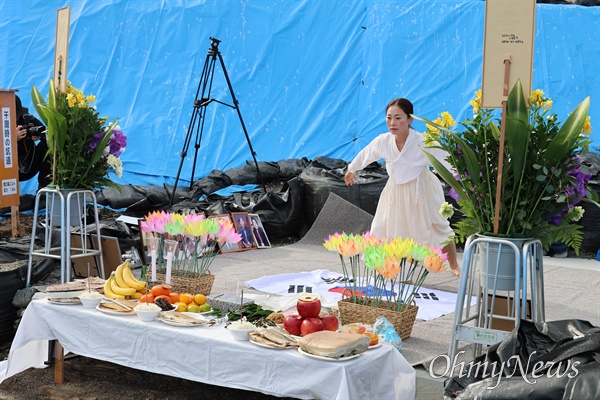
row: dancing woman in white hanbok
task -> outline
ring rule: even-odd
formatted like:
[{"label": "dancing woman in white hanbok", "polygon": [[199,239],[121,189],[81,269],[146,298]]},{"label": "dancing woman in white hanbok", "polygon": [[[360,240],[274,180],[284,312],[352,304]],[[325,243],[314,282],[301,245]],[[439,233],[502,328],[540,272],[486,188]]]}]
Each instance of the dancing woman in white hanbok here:
[{"label": "dancing woman in white hanbok", "polygon": [[400,98],[391,101],[386,108],[386,122],[389,132],[379,135],[361,151],[348,166],[348,171],[345,176],[345,185],[352,185],[358,181],[355,172],[364,168],[372,162],[382,159],[386,161],[386,168],[389,178],[381,194],[371,228],[371,232],[380,237],[396,238],[394,237],[410,238],[419,243],[436,247],[443,247],[443,252],[448,253],[448,260],[453,274],[460,275],[460,268],[457,261],[456,248],[453,239],[454,233],[448,221],[438,212],[445,200],[440,180],[429,170],[429,163],[424,155],[423,150],[433,153],[443,162],[444,154],[436,154],[440,150],[427,149],[424,144],[422,135],[409,126],[412,122],[413,106],[409,100]]}]

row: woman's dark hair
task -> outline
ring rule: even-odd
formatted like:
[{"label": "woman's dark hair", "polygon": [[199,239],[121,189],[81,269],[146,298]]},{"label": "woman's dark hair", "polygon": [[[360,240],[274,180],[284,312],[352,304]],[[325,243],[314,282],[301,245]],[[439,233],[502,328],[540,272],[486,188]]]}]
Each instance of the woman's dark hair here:
[{"label": "woman's dark hair", "polygon": [[413,114],[413,104],[408,100],[404,98],[396,98],[389,102],[386,108],[386,113],[389,108],[393,106],[397,106],[399,107],[410,117],[411,114]]}]

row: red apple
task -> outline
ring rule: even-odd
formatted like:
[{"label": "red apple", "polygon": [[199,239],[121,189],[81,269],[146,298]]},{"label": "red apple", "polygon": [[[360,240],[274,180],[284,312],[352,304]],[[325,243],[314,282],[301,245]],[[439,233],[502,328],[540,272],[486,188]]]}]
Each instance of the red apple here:
[{"label": "red apple", "polygon": [[303,318],[307,318],[318,317],[321,310],[321,303],[317,295],[303,295],[298,298],[297,304],[297,308],[298,312]]},{"label": "red apple", "polygon": [[324,330],[324,325],[320,318],[310,317],[312,318],[307,318],[302,321],[301,328],[301,332],[302,336],[305,336],[311,333],[312,333]]},{"label": "red apple", "polygon": [[326,315],[320,319],[322,320],[324,326],[324,330],[335,331],[339,328],[339,322],[338,318],[334,315]]},{"label": "red apple", "polygon": [[294,314],[293,315],[289,315],[285,318],[284,323],[284,328],[291,334],[296,336],[300,336],[301,334],[301,325],[303,321],[303,319],[300,315]]}]

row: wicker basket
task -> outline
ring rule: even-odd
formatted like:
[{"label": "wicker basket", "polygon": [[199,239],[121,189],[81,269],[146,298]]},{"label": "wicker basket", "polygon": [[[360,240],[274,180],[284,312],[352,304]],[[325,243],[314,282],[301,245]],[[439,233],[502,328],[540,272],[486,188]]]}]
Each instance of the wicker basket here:
[{"label": "wicker basket", "polygon": [[[171,282],[172,292],[183,293],[202,294],[206,296],[210,295],[215,278],[216,277],[209,272],[206,274],[196,278],[190,277],[185,277],[171,276]],[[162,282],[166,282],[166,275],[158,273],[156,275],[158,281]],[[148,282],[151,278],[150,274],[147,274]]]},{"label": "wicker basket", "polygon": [[342,324],[359,323],[374,324],[376,320],[379,316],[383,316],[388,319],[403,340],[410,337],[414,324],[418,310],[418,306],[411,304],[408,309],[402,312],[386,309],[388,303],[382,300],[379,308],[371,306],[353,303],[351,298],[347,298],[342,300],[338,301],[338,307]]}]

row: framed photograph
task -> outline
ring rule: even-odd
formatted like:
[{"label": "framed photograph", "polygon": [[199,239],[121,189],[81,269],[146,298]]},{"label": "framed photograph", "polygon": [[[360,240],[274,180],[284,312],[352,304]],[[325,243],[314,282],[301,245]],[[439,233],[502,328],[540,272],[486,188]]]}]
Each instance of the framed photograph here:
[{"label": "framed photograph", "polygon": [[233,220],[234,225],[238,234],[242,236],[240,243],[242,249],[246,250],[253,249],[257,249],[256,243],[252,234],[249,216],[248,212],[234,212],[236,213],[231,213]]},{"label": "framed photograph", "polygon": [[[219,242],[218,246],[221,253],[226,253],[238,251],[242,250],[239,242],[235,243]],[[228,214],[220,214],[207,217],[210,219],[214,219],[218,221],[222,220],[227,221],[234,227],[232,217]]]},{"label": "framed photograph", "polygon": [[270,242],[267,236],[262,223],[258,214],[248,214],[250,219],[250,224],[252,233],[258,248],[270,248],[271,246]]}]

